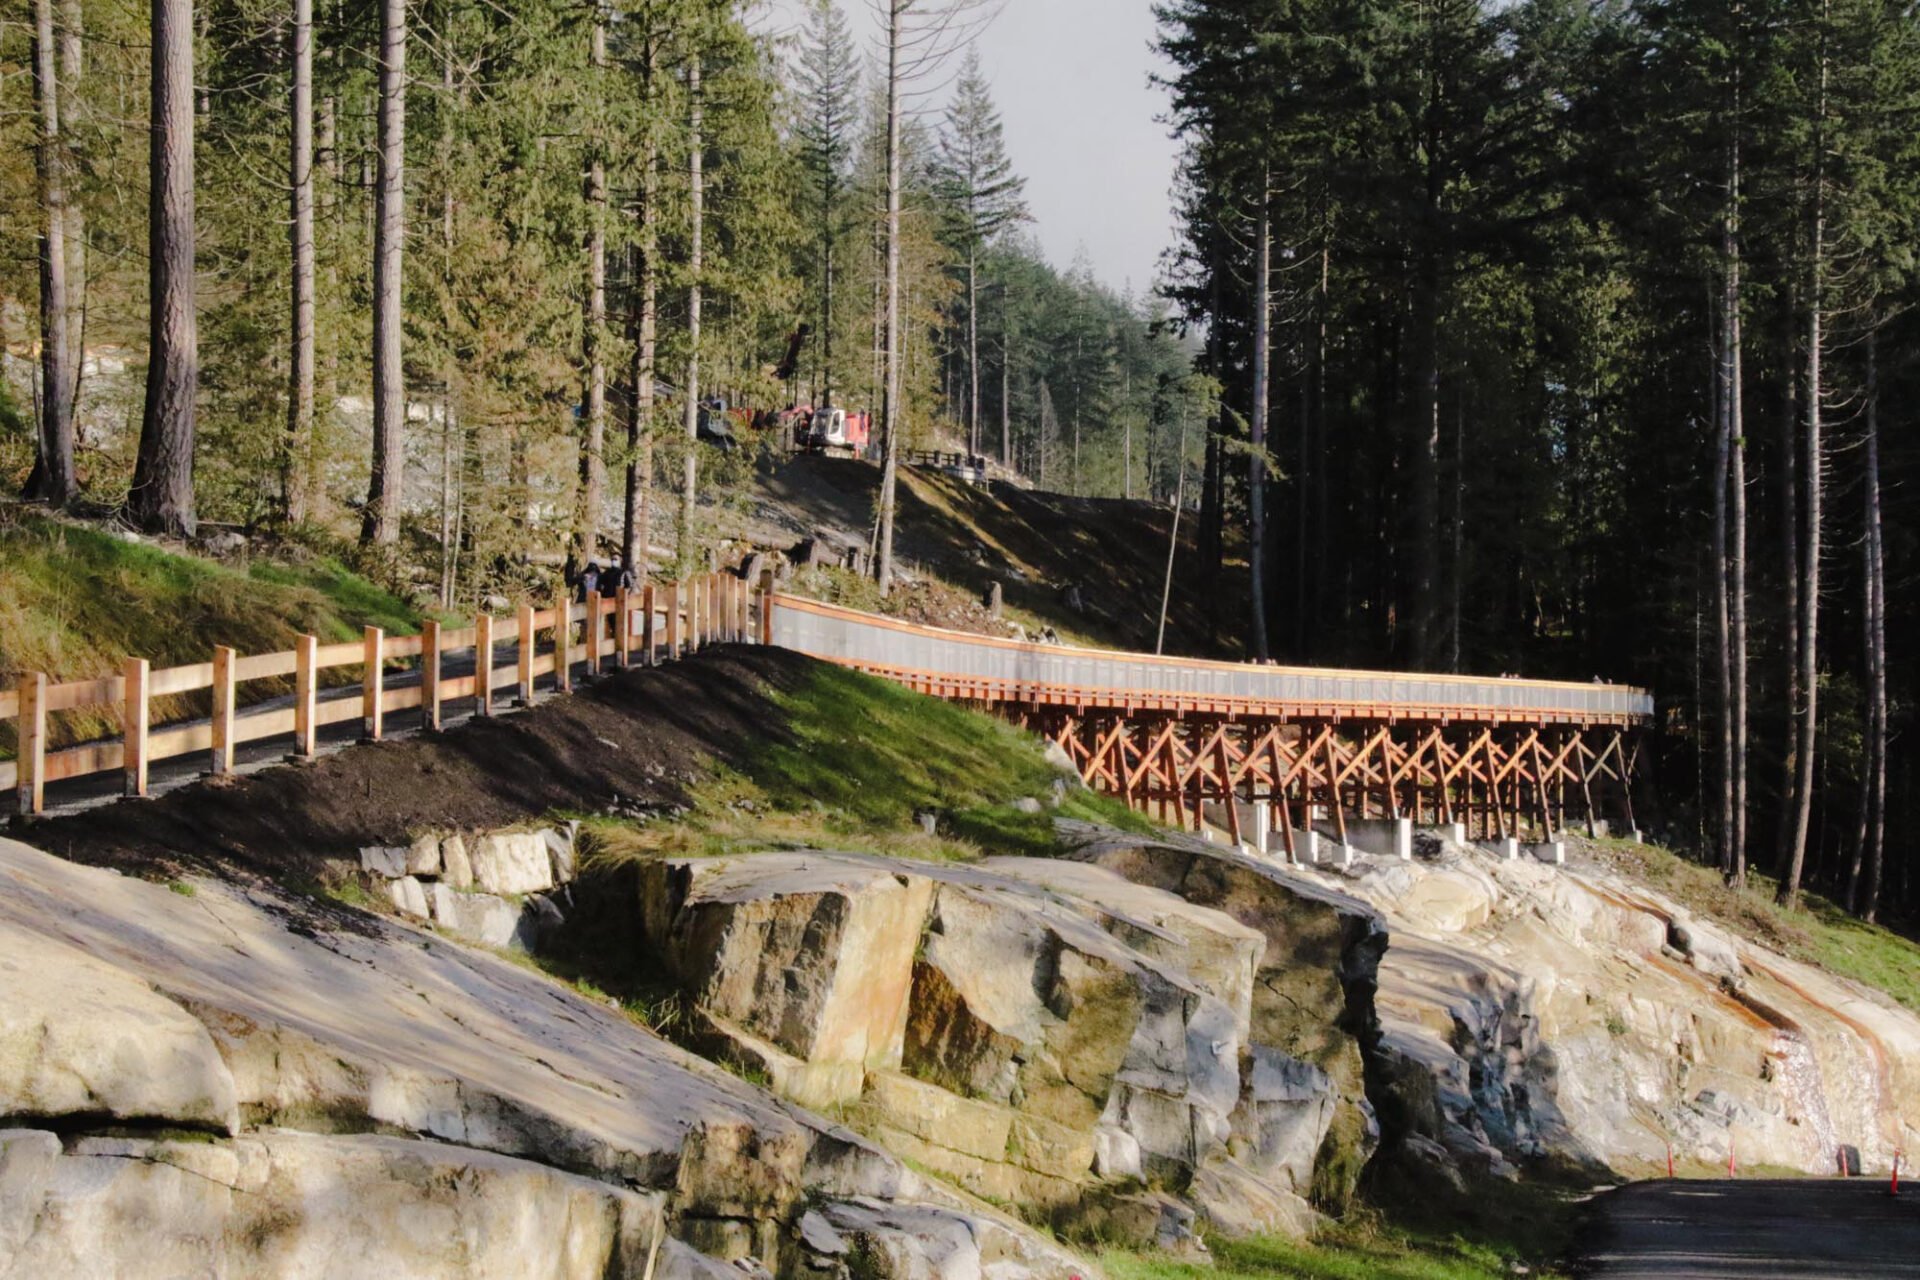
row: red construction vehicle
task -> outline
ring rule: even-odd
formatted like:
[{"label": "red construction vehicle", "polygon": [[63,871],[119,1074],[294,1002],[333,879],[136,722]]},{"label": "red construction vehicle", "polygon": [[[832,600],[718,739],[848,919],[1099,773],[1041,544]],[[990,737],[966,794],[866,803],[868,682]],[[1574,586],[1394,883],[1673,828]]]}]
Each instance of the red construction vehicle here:
[{"label": "red construction vehicle", "polygon": [[853,413],[841,408],[822,407],[815,410],[810,419],[796,424],[795,447],[804,452],[856,458],[865,455],[871,440],[871,415],[864,413]]}]

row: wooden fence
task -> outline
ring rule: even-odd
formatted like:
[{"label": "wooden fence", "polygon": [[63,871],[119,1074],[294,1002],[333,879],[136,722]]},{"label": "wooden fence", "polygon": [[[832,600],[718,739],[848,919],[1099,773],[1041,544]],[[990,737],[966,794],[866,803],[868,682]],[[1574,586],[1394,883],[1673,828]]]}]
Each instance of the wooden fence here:
[{"label": "wooden fence", "polygon": [[[154,670],[147,659],[128,659],[120,675],[55,684],[39,671],[24,674],[15,690],[0,692],[0,722],[17,721],[18,759],[0,763],[0,789],[16,788],[20,813],[44,813],[46,784],[120,770],[126,796],[146,796],[151,763],[207,751],[213,775],[230,773],[242,744],[290,736],[294,758],[314,758],[323,726],[358,720],[363,740],[380,740],[388,714],[419,707],[422,728],[437,731],[448,706],[469,699],[474,716],[493,715],[499,690],[512,688],[516,705],[532,705],[543,677],[549,691],[568,692],[582,663],[587,673],[670,660],[709,644],[761,640],[769,613],[761,606],[758,629],[750,584],[729,573],[717,573],[539,610],[523,603],[513,617],[478,616],[469,627],[451,628],[429,619],[418,636],[389,636],[369,626],[361,640],[322,645],[315,636],[300,636],[291,651],[245,656],[219,645],[206,663]],[[50,750],[51,716],[96,708],[118,710],[122,735]],[[206,720],[155,726],[152,699],[210,690],[211,714]],[[248,711],[238,698],[242,684],[290,677],[293,682],[292,704]],[[448,678],[443,673],[447,653],[474,651],[473,674]],[[388,679],[389,663],[417,664],[418,682],[395,687]],[[358,667],[360,685],[323,688],[323,673]],[[502,645],[515,648],[507,666],[496,663]]]}]

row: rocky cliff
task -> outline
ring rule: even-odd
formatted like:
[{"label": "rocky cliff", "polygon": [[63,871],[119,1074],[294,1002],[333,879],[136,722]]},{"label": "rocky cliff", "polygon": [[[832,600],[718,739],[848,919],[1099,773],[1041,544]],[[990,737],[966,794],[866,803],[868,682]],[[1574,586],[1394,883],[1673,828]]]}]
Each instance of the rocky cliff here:
[{"label": "rocky cliff", "polygon": [[1731,1152],[1743,1166],[1765,1165],[1817,1174],[1834,1170],[1841,1146],[1857,1147],[1868,1167],[1886,1169],[1896,1148],[1913,1150],[1920,1135],[1920,1019],[1882,994],[1741,940],[1607,865],[1602,848],[1577,848],[1566,867],[1502,859],[1425,834],[1413,861],[1357,859],[1349,869],[1301,872],[1330,888],[1366,901],[1379,912],[1392,939],[1378,970],[1379,1085],[1374,1092],[1388,1130],[1408,1136],[1408,1154],[1452,1179],[1476,1173],[1510,1177],[1537,1157],[1628,1176],[1663,1170],[1669,1145],[1679,1163],[1724,1167]]},{"label": "rocky cliff", "polygon": [[14,842],[0,841],[0,1277],[228,1276],[707,1277],[770,1269],[788,1275],[1070,1278],[1086,1266],[1013,1220],[927,1180],[846,1127],[778,1100],[646,1032],[620,1013],[496,957],[399,925],[290,896],[265,884],[148,883],[59,861]]},{"label": "rocky cliff", "polygon": [[874,1140],[981,1197],[1044,1216],[1069,1232],[1146,1246],[1188,1243],[1196,1215],[1216,1231],[1304,1233],[1319,1205],[1343,1206],[1375,1138],[1361,1070],[1380,935],[1368,909],[1235,855],[1088,837],[1065,859],[990,858],[978,866],[932,865],[817,851],[652,862],[638,879],[633,942],[644,958],[658,958],[697,1014],[692,1044],[765,1075],[780,1094],[815,1107],[837,1107]]}]

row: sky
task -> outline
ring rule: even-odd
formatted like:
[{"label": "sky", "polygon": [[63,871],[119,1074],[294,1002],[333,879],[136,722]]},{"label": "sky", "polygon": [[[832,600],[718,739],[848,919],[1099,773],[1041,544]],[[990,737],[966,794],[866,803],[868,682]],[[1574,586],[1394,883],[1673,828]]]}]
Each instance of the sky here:
[{"label": "sky", "polygon": [[[1148,81],[1161,62],[1151,47],[1154,31],[1150,0],[1006,0],[1005,7],[977,39],[984,69],[1003,117],[1007,148],[1016,170],[1026,178],[1033,233],[1054,265],[1067,270],[1082,253],[1098,279],[1112,288],[1144,293],[1156,280],[1161,253],[1175,241],[1171,190],[1177,150],[1160,118],[1166,111],[1166,94]],[[839,0],[859,34],[870,39],[878,30],[870,0]],[[770,27],[797,31],[804,7],[800,0],[774,0]]]}]

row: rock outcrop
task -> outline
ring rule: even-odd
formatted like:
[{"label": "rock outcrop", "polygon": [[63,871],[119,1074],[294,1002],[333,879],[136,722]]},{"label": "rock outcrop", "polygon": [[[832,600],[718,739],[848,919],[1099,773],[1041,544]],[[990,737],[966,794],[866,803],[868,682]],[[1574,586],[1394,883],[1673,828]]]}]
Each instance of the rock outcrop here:
[{"label": "rock outcrop", "polygon": [[[0,847],[0,1161],[0,1277],[178,1274],[248,1276],[707,1277],[737,1261],[788,1276],[884,1275],[909,1280],[1088,1276],[1088,1266],[1015,1222],[927,1181],[851,1130],[772,1097],[651,1034],[617,1011],[494,957],[408,927],[253,886],[200,881],[168,888],[62,862],[7,840]],[[909,1235],[927,1214],[970,1243],[933,1268]],[[810,1213],[859,1223],[838,1235],[801,1229]]]},{"label": "rock outcrop", "polygon": [[1308,1198],[1338,1204],[1350,1191],[1372,1142],[1357,1033],[1343,1027],[1353,1009],[1367,1023],[1375,925],[1360,904],[1219,851],[1090,840],[1074,860],[992,859],[979,866],[912,864],[853,854],[798,852],[652,863],[639,880],[640,943],[691,999],[702,1049],[765,1073],[780,1093],[815,1106],[843,1105],[884,1146],[986,1198],[1049,1214],[1058,1226],[1147,1245],[1181,1235],[1167,1224],[1198,1211],[1216,1230],[1304,1232],[1315,1219]]},{"label": "rock outcrop", "polygon": [[1375,907],[1393,938],[1379,969],[1379,1101],[1389,1130],[1416,1138],[1411,1151],[1447,1174],[1515,1175],[1522,1162],[1539,1157],[1623,1173],[1663,1168],[1669,1141],[1678,1160],[1724,1165],[1731,1142],[1741,1162],[1831,1172],[1840,1145],[1857,1146],[1870,1165],[1885,1169],[1894,1149],[1920,1139],[1920,1018],[1877,993],[1735,938],[1573,846],[1568,866],[1512,861],[1431,837],[1413,862],[1358,859],[1346,872],[1306,873]]}]

